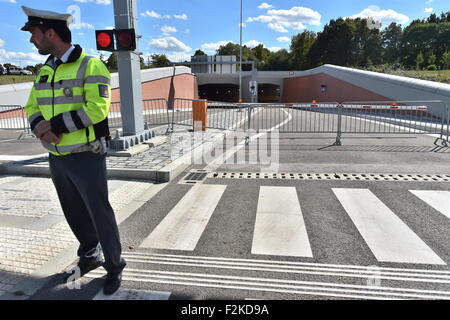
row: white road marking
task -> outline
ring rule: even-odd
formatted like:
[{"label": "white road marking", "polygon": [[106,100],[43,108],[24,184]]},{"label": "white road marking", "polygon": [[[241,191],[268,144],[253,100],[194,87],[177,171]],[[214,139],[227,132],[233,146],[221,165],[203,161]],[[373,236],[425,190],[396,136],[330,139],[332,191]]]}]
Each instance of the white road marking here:
[{"label": "white road marking", "polygon": [[37,158],[46,157],[48,156],[48,153],[43,153],[45,154],[33,155],[18,156],[16,155],[0,155],[0,161],[24,161],[33,159]]},{"label": "white road marking", "polygon": [[332,188],[333,191],[378,261],[388,262],[432,264],[445,265],[446,263],[438,256],[399,218],[381,201],[368,189],[346,189]]},{"label": "white road marking", "polygon": [[436,210],[440,212],[448,218],[450,219],[450,191],[430,190],[409,190],[409,191],[432,207]]},{"label": "white road marking", "polygon": [[279,187],[261,186],[260,189],[251,253],[255,254],[292,256],[305,257],[313,257],[305,225],[295,187]]},{"label": "white road marking", "polygon": [[[153,270],[149,270],[126,268],[123,274],[123,280],[128,281],[178,285],[188,286],[258,291],[297,294],[319,296],[328,296],[348,298],[367,299],[450,299],[450,292],[442,290],[429,290],[365,285],[345,284],[328,282],[306,281],[261,277],[255,277],[233,276],[221,274],[202,273],[180,272]],[[104,272],[95,270],[86,277],[96,277],[105,273]]]},{"label": "white road marking", "polygon": [[154,230],[143,242],[139,247],[150,248],[180,250],[194,250],[207,224],[223,194],[226,188],[226,185],[194,185]]},{"label": "white road marking", "polygon": [[126,260],[132,263],[174,266],[180,267],[211,268],[217,269],[271,272],[279,273],[311,275],[330,276],[367,279],[375,276],[381,280],[391,280],[409,282],[420,282],[431,283],[450,284],[450,271],[444,270],[411,269],[401,268],[394,268],[374,266],[342,265],[300,262],[269,260],[245,259],[214,257],[163,254],[131,252],[126,252],[123,255]]}]

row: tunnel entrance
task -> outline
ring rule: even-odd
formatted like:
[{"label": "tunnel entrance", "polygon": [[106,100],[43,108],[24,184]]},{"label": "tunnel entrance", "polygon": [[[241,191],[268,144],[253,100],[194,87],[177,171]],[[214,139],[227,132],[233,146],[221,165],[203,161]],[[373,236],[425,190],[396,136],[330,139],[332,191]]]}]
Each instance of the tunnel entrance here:
[{"label": "tunnel entrance", "polygon": [[200,99],[206,99],[210,101],[233,102],[238,102],[239,98],[239,86],[234,84],[205,84],[203,85],[199,85],[199,95]]},{"label": "tunnel entrance", "polygon": [[264,83],[259,83],[258,86],[258,102],[265,103],[273,103],[280,102],[281,100],[281,92],[280,87],[281,86],[272,84]]}]

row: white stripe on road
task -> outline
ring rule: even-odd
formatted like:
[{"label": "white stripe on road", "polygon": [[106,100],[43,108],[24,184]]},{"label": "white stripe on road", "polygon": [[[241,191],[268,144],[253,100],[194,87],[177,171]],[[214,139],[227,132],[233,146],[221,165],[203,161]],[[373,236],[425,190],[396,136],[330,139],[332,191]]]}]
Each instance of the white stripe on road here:
[{"label": "white stripe on road", "polygon": [[445,262],[438,256],[401,220],[368,189],[345,189],[333,188],[332,190],[352,220],[356,227],[379,262],[416,263],[445,265]]},{"label": "white stripe on road", "polygon": [[295,187],[277,187],[261,186],[259,196],[256,217],[251,254],[255,254],[292,256],[305,257],[313,257],[305,225]]},{"label": "white stripe on road", "polygon": [[20,156],[16,155],[0,155],[0,161],[22,161],[31,160],[37,158],[47,157],[48,155],[48,153],[43,153],[45,154],[33,155],[24,155]]},{"label": "white stripe on road", "polygon": [[[144,283],[146,282],[151,283],[178,285],[193,287],[199,287],[243,290],[297,294],[319,296],[328,296],[345,298],[368,299],[450,299],[450,292],[443,290],[431,290],[404,288],[381,286],[349,284],[345,284],[329,282],[307,281],[261,277],[256,277],[234,276],[222,274],[181,272],[125,268],[123,275],[123,280]],[[97,269],[85,276],[89,278],[97,277],[105,273]]]},{"label": "white stripe on road", "polygon": [[430,190],[409,190],[409,191],[435,209],[443,214],[448,218],[450,218],[450,191]]},{"label": "white stripe on road", "polygon": [[226,185],[194,185],[186,194],[147,238],[143,242],[140,247],[149,248],[179,250],[194,250],[207,224],[223,194],[226,188]]}]

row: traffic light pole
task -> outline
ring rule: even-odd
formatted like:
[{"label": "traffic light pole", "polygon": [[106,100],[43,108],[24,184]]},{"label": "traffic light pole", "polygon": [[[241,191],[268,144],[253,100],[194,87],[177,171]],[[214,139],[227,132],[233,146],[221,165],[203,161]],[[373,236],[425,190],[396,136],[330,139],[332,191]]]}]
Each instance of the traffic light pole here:
[{"label": "traffic light pole", "polygon": [[[123,132],[123,137],[141,135],[144,131],[144,121],[142,107],[142,99],[141,76],[140,66],[139,45],[136,40],[136,51],[117,51],[119,80],[120,87],[121,109]],[[134,28],[138,35],[137,11],[136,0],[114,0],[115,29],[129,29]]]}]

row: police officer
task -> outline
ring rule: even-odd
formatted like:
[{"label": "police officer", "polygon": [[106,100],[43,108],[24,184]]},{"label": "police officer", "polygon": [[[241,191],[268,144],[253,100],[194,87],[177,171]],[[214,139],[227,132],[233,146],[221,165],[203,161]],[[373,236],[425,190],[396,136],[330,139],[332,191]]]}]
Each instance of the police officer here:
[{"label": "police officer", "polygon": [[[108,199],[106,168],[106,140],[110,138],[107,118],[111,100],[110,75],[103,62],[85,53],[79,45],[71,45],[71,33],[68,26],[73,20],[71,15],[27,8],[23,6],[23,10],[28,17],[28,21],[21,30],[28,31],[32,34],[30,42],[34,44],[42,55],[50,55],[37,76],[28,101],[25,107],[32,131],[49,152],[49,161],[51,176],[67,221],[80,244],[78,251],[79,260],[77,266],[81,276],[103,265],[107,272],[103,290],[105,294],[112,294],[120,287],[123,267],[127,264],[121,256],[121,247],[119,233],[113,210]],[[71,279],[70,274],[65,279]]]}]

